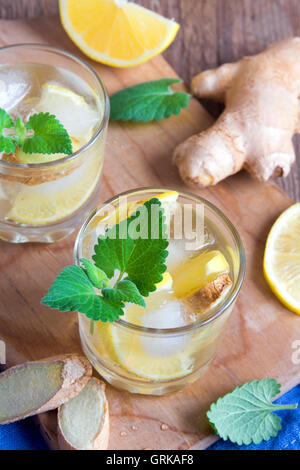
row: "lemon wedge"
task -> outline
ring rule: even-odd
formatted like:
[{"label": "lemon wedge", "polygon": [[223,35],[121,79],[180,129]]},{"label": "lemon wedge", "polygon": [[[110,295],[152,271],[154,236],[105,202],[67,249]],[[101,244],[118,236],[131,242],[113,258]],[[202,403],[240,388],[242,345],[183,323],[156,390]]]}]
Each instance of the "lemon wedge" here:
[{"label": "lemon wedge", "polygon": [[218,250],[213,250],[201,253],[197,256],[188,260],[182,265],[178,269],[176,273],[173,277],[173,284],[174,292],[177,298],[184,298],[193,294],[204,287],[208,283],[213,281],[221,274],[229,272],[229,266],[227,261],[223,254]]},{"label": "lemon wedge", "polygon": [[59,5],[62,24],[68,35],[85,54],[95,60],[115,67],[128,67],[140,64],[157,55],[167,48],[174,39],[180,27],[177,23],[127,0],[70,0],[60,0]]},{"label": "lemon wedge", "polygon": [[56,116],[56,118],[60,121],[71,136],[73,136],[85,144],[91,139],[95,128],[100,120],[100,114],[98,110],[87,103],[84,98],[71,90],[51,82],[43,84],[40,101],[36,104],[35,109],[38,112],[48,112]]},{"label": "lemon wedge", "polygon": [[293,205],[281,214],[272,227],[267,239],[264,256],[264,262],[263,264],[265,277],[271,289],[281,302],[290,310],[300,315],[300,202]]}]

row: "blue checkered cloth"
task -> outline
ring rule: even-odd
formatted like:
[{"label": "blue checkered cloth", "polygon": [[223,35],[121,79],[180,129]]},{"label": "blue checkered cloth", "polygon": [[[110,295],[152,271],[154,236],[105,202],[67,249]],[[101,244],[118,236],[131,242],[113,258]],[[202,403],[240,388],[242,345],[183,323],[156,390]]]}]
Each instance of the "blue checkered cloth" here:
[{"label": "blue checkered cloth", "polygon": [[[300,384],[294,388],[276,401],[278,403],[284,404],[299,403],[299,408],[295,410],[280,411],[280,415],[282,419],[282,428],[277,437],[269,440],[258,445],[240,446],[235,445],[227,441],[221,439],[211,446],[208,450],[294,450],[300,450]],[[48,450],[47,446],[32,420],[29,418],[21,422],[0,426],[0,450]]]}]

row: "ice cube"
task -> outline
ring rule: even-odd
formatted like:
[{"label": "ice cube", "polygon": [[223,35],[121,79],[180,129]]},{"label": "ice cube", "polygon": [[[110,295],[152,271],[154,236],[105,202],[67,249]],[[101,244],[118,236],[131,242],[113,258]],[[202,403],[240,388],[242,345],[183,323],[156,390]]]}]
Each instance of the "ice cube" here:
[{"label": "ice cube", "polygon": [[187,251],[185,249],[185,240],[178,240],[170,239],[169,241],[168,252],[168,256],[166,261],[168,272],[169,270],[172,276],[173,273],[179,265],[185,261],[189,255]]},{"label": "ice cube", "polygon": [[[141,325],[150,328],[164,329],[181,327],[185,325],[185,320],[181,310],[181,304],[177,301],[168,301],[157,310],[149,311],[141,317]],[[156,357],[163,357],[178,353],[185,348],[188,340],[186,335],[143,336],[141,335],[140,341],[144,350],[148,355]]]},{"label": "ice cube", "polygon": [[28,93],[31,87],[29,76],[25,71],[17,70],[0,70],[0,107],[5,109],[8,113],[15,108],[23,100]]}]

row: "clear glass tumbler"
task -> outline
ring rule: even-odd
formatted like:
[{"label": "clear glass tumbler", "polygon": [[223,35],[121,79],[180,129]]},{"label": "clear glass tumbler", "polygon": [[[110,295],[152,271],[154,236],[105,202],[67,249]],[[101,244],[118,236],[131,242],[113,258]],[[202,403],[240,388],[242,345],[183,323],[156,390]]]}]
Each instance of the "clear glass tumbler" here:
[{"label": "clear glass tumbler", "polygon": [[32,114],[43,111],[56,115],[67,130],[73,142],[73,155],[59,155],[59,159],[45,161],[37,154],[37,161],[28,163],[17,153],[12,155],[0,154],[0,239],[12,242],[54,242],[71,234],[97,203],[99,188],[99,181],[103,164],[105,139],[109,116],[109,99],[105,86],[94,70],[86,63],[72,54],[49,46],[32,44],[22,44],[0,48],[0,107],[4,109],[15,119],[20,115],[25,122]]},{"label": "clear glass tumbler", "polygon": [[[197,207],[203,208],[197,213],[203,216],[204,237],[200,246],[187,249],[181,240],[175,240],[171,231],[169,241],[169,256],[167,260],[167,275],[164,283],[146,298],[146,308],[133,306],[129,306],[124,317],[113,323],[96,322],[91,330],[89,321],[86,316],[79,314],[79,327],[83,350],[100,375],[115,387],[134,393],[154,395],[161,395],[179,390],[195,381],[208,367],[215,356],[219,340],[242,284],[245,270],[245,257],[243,245],[237,230],[223,213],[208,201],[189,193],[179,192],[176,204],[180,208],[185,205],[191,207],[194,215]],[[182,266],[191,266],[189,260],[203,260],[202,253],[212,253],[215,267],[224,258],[228,264],[228,272],[232,283],[226,294],[205,312],[197,310],[197,303],[187,309],[185,301],[175,299],[170,282],[171,277],[176,288],[176,277],[181,273],[193,282],[195,275],[191,269],[182,270]],[[123,209],[125,197],[127,207],[137,207],[138,202],[153,197],[161,198],[162,194],[172,194],[168,188],[143,188],[124,193],[109,200],[101,207],[93,211],[80,230],[75,244],[74,253],[75,263],[79,265],[82,257],[91,259],[98,236],[104,233],[106,228],[112,225],[113,213],[119,216]],[[202,269],[201,263],[197,268],[200,273]]]}]

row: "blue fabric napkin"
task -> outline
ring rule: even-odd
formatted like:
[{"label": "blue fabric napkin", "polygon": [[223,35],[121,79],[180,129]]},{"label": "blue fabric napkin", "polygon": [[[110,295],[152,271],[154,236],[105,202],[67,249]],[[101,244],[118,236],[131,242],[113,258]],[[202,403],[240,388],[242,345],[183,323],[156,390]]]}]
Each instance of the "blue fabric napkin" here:
[{"label": "blue fabric napkin", "polygon": [[[269,440],[258,445],[240,446],[235,445],[227,441],[219,440],[207,450],[296,450],[300,450],[300,384],[276,401],[278,403],[284,404],[299,403],[298,410],[293,410],[281,411],[280,416],[282,419],[282,428],[277,437]],[[47,446],[31,418],[17,423],[0,426],[0,450],[47,450]]]}]

